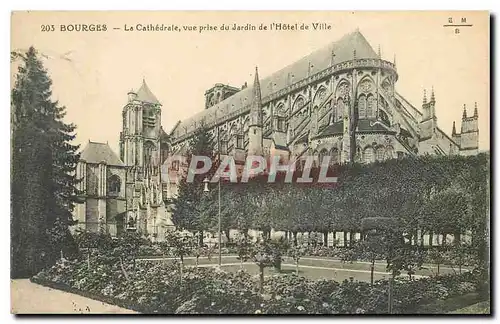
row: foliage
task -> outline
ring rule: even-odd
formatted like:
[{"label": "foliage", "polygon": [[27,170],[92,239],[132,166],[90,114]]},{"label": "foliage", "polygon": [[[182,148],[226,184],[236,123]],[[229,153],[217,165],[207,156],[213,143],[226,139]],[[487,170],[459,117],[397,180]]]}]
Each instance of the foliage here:
[{"label": "foliage", "polygon": [[75,173],[77,163],[79,159],[78,146],[70,143],[75,137],[75,125],[64,123],[65,107],[52,100],[51,81],[35,49],[31,46],[26,53],[17,53],[12,58],[21,60],[14,86],[11,92],[12,125],[12,190],[11,194],[12,200],[11,222],[12,244],[11,254],[12,258],[11,275],[15,277],[36,273],[42,268],[53,263],[60,255],[60,251],[72,244],[70,236],[64,234],[65,228],[73,224],[72,211],[78,200],[79,191],[75,188],[79,181]]},{"label": "foliage", "polygon": [[164,250],[172,249],[173,255],[180,258],[181,263],[183,263],[184,257],[190,253],[193,249],[194,244],[192,239],[186,235],[178,231],[169,231],[166,235],[165,241],[162,245]]},{"label": "foliage", "polygon": [[[142,262],[137,264],[135,268],[129,263],[126,267],[130,280],[126,279],[117,263],[99,257],[92,260],[91,271],[87,267],[85,260],[60,260],[56,265],[41,272],[35,276],[35,280],[57,282],[83,291],[127,301],[138,306],[145,312],[151,313],[204,314],[378,314],[387,313],[387,280],[376,281],[373,286],[364,282],[350,281],[338,282],[331,280],[312,280],[294,275],[275,275],[265,279],[260,295],[258,285],[246,271],[240,271],[232,273],[218,269],[187,267],[181,275],[177,264],[171,263],[164,265],[158,263]],[[474,292],[477,273],[466,272],[460,275],[449,275],[432,277],[415,280],[397,280],[394,286],[394,312],[398,314],[415,314],[424,305]]]}]

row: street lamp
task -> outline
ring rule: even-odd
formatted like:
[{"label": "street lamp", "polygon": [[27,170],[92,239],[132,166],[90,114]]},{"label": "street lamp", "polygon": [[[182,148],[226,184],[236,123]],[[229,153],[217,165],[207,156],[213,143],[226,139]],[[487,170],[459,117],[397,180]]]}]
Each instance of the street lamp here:
[{"label": "street lamp", "polygon": [[[219,177],[218,184],[218,262],[219,268],[221,265],[221,261],[222,257],[221,252],[221,182]],[[208,192],[210,191],[208,185],[209,181],[210,182],[208,178],[203,179],[204,187],[204,192]]]}]

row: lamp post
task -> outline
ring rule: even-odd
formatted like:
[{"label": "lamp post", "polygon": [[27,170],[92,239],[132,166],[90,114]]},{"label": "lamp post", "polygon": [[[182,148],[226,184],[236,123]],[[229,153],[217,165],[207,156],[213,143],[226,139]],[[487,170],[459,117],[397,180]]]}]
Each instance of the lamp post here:
[{"label": "lamp post", "polygon": [[[219,268],[221,265],[221,261],[222,257],[221,252],[221,182],[219,177],[218,186],[218,262]],[[204,184],[204,192],[208,192],[210,191],[208,185],[209,181],[208,177],[203,180]]]}]

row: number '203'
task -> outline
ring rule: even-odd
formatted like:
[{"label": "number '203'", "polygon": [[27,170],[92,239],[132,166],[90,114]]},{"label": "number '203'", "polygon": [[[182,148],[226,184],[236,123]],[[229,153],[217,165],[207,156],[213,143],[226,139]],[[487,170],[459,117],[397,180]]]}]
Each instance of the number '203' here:
[{"label": "number '203'", "polygon": [[55,31],[55,29],[54,25],[41,25],[40,28],[41,26],[41,31],[44,32],[50,32]]}]

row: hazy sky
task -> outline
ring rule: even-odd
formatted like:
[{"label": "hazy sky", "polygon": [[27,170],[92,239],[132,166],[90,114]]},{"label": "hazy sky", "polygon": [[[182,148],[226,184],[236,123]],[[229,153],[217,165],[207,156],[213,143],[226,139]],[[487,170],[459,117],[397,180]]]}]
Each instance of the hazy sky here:
[{"label": "hazy sky", "polygon": [[[489,149],[489,18],[486,12],[210,12],[32,12],[12,14],[12,49],[27,49],[31,44],[49,57],[43,61],[53,79],[53,96],[67,107],[67,120],[77,124],[77,143],[85,144],[88,140],[106,142],[118,153],[118,143],[122,120],[121,113],[130,89],[138,89],[144,76],[150,88],[162,104],[162,125],[168,132],[178,120],[183,120],[204,109],[204,92],[216,83],[225,83],[239,87],[246,82],[252,84],[255,66],[259,67],[259,76],[263,78],[289,64],[358,28],[376,51],[380,44],[383,58],[392,61],[395,54],[399,78],[395,89],[420,109],[424,88],[435,89],[438,126],[451,135],[452,122],[456,120],[459,131],[464,103],[468,108],[468,115],[472,114],[474,102],[478,102],[480,135],[479,144],[481,150]],[[134,26],[138,24],[215,25],[239,23],[268,24],[273,22],[302,23],[325,22],[333,27],[329,31],[290,31],[168,32],[126,32],[123,25]],[[106,24],[107,32],[59,32],[60,24]],[[463,16],[473,27],[463,28],[456,35],[453,28],[443,28],[450,16],[458,24]],[[52,25],[56,27],[54,32],[41,32],[41,25]],[[67,60],[59,57],[66,53]]]}]

